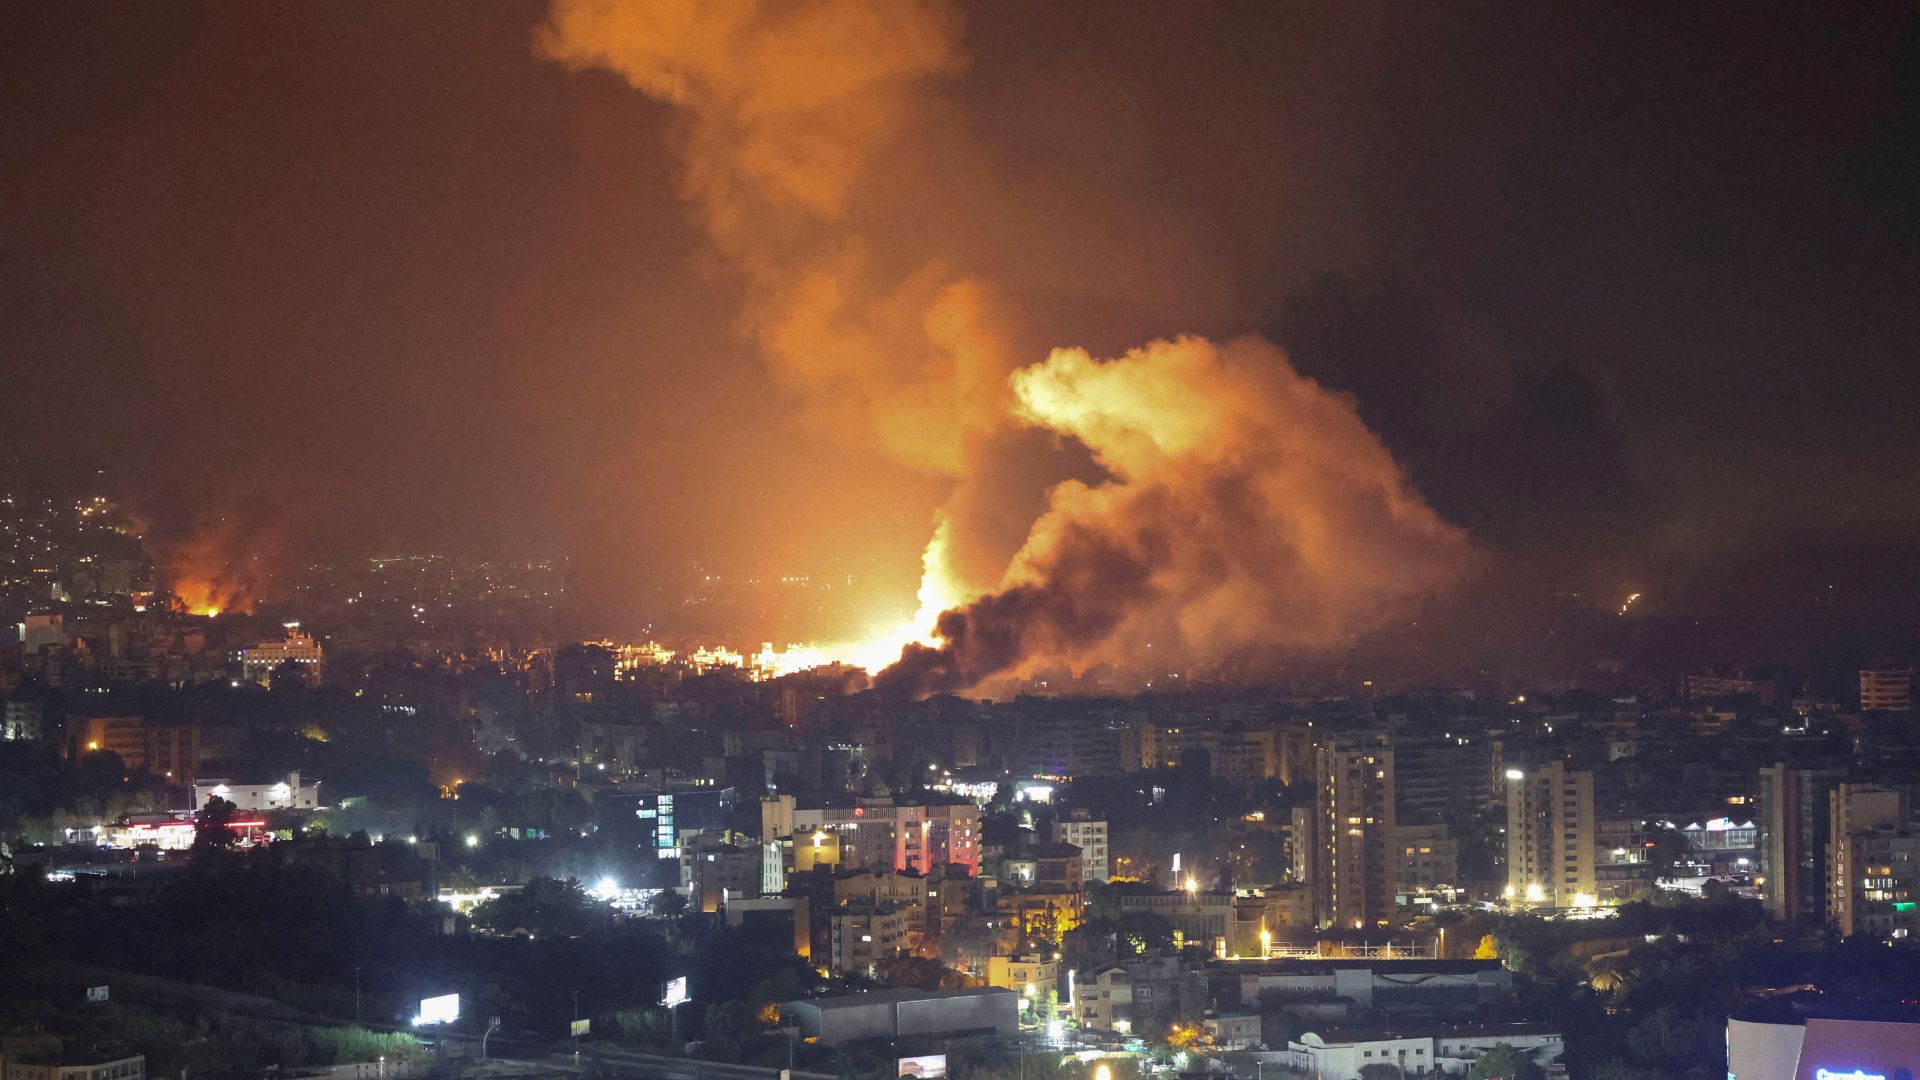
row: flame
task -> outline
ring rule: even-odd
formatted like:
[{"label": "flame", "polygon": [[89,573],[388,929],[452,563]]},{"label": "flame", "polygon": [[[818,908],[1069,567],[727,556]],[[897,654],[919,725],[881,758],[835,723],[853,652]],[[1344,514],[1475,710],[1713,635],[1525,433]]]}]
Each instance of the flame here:
[{"label": "flame", "polygon": [[202,523],[188,539],[171,545],[149,542],[177,610],[208,617],[229,613],[251,614],[272,582],[266,558],[278,546],[273,529],[236,517],[224,517]]},{"label": "flame", "polygon": [[923,573],[917,595],[918,606],[912,618],[878,626],[857,639],[816,645],[789,645],[785,650],[776,650],[768,643],[753,659],[753,667],[770,678],[839,663],[876,673],[897,661],[910,645],[937,648],[943,642],[936,630],[940,614],[967,603],[973,597],[960,582],[951,565],[951,534],[948,520],[942,516],[922,556]]}]

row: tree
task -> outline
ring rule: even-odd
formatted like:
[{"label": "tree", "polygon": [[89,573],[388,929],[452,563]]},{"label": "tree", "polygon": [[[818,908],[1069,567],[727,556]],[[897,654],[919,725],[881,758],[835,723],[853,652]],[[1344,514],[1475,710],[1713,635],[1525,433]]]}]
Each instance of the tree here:
[{"label": "tree", "polygon": [[948,960],[962,962],[975,971],[982,970],[1002,940],[1003,934],[993,927],[985,917],[969,914],[957,917],[941,931],[938,941],[941,955]]},{"label": "tree", "polygon": [[1473,1063],[1466,1075],[1468,1080],[1539,1080],[1544,1075],[1542,1070],[1525,1055],[1507,1044],[1499,1044],[1480,1055]]},{"label": "tree", "polygon": [[1656,826],[1648,831],[1652,838],[1652,847],[1647,850],[1648,861],[1654,867],[1657,878],[1665,879],[1674,877],[1679,864],[1686,859],[1688,848],[1687,839],[1684,833],[1671,827]]},{"label": "tree", "polygon": [[211,796],[194,816],[195,834],[192,847],[195,852],[229,851],[239,844],[240,834],[231,826],[237,815],[237,807],[230,801],[217,796]]},{"label": "tree", "polygon": [[649,912],[653,917],[666,920],[675,919],[686,913],[689,905],[685,895],[673,889],[664,889],[653,896],[649,901]]},{"label": "tree", "polygon": [[1649,1065],[1663,1067],[1676,1071],[1695,1064],[1707,1064],[1718,1059],[1724,1044],[1724,1023],[1684,1015],[1669,1005],[1656,1010],[1634,1025],[1628,1032],[1628,1047],[1634,1057]]},{"label": "tree", "polygon": [[930,991],[960,989],[977,984],[962,973],[937,960],[907,955],[900,955],[879,961],[877,973],[881,982],[891,986],[926,990]]},{"label": "tree", "polygon": [[579,936],[610,915],[610,909],[587,895],[576,879],[562,881],[550,878],[533,878],[520,891],[484,901],[475,907],[471,916],[473,925],[495,933],[507,934],[524,931],[537,938]]},{"label": "tree", "polygon": [[735,1061],[763,1033],[763,1026],[755,1009],[741,1001],[727,1001],[710,1005],[705,1011],[701,1022],[702,1055],[722,1060]]},{"label": "tree", "polygon": [[1604,996],[1610,1005],[1618,1006],[1640,978],[1640,971],[1626,952],[1605,954],[1594,957],[1587,966],[1589,982],[1594,991]]}]

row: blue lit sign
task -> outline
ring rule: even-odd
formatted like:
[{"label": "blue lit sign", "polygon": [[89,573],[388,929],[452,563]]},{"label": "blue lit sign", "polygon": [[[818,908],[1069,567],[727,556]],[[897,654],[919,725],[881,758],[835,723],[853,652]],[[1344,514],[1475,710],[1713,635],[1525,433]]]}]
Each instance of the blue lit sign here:
[{"label": "blue lit sign", "polygon": [[1887,1080],[1884,1074],[1871,1073],[1858,1069],[1843,1072],[1820,1068],[1815,1072],[1815,1080]]}]

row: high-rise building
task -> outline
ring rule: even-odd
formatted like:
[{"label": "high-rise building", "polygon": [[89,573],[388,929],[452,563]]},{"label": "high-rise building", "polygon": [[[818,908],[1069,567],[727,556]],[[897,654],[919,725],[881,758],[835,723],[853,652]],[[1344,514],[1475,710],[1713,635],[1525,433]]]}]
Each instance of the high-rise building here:
[{"label": "high-rise building", "polygon": [[[1909,816],[1906,792],[1876,785],[1843,783],[1837,786],[1831,798],[1829,855],[1826,876],[1827,922],[1845,936],[1864,931],[1868,916],[1878,913],[1886,898],[1876,894],[1891,887],[1866,883],[1896,876],[1892,873],[1867,872],[1881,855],[1895,854],[1893,840],[1880,834],[1901,831]],[[1909,860],[1903,876],[1910,878],[1915,869]]]},{"label": "high-rise building", "polygon": [[1395,802],[1394,753],[1387,737],[1378,733],[1332,736],[1317,753],[1317,841],[1314,878],[1316,921],[1343,928],[1364,928],[1386,924],[1396,911],[1397,863],[1394,858]]},{"label": "high-rise building", "polygon": [[1561,907],[1589,906],[1597,902],[1595,863],[1597,844],[1592,772],[1567,769],[1562,761],[1550,761],[1530,769],[1510,768],[1506,773],[1508,801],[1507,851],[1508,861],[1507,897],[1512,903]]},{"label": "high-rise building", "polygon": [[1913,707],[1912,695],[1914,670],[1911,666],[1895,668],[1862,669],[1859,673],[1860,685],[1860,706],[1863,711],[1912,712]]},{"label": "high-rise building", "polygon": [[1759,770],[1759,884],[1764,908],[1771,919],[1790,923],[1823,921],[1825,915],[1826,875],[1831,823],[1830,804],[1834,790],[1848,775],[1843,768],[1796,768],[1783,763]]},{"label": "high-rise building", "polygon": [[1094,820],[1085,809],[1075,809],[1066,818],[1053,822],[1053,838],[1055,842],[1074,845],[1081,849],[1081,865],[1084,881],[1106,883],[1110,877],[1108,840],[1109,836],[1108,823],[1104,820]]}]

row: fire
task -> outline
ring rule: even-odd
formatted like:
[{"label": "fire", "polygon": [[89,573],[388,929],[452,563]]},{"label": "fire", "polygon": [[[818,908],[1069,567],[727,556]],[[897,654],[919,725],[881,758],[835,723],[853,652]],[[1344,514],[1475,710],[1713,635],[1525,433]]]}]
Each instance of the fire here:
[{"label": "fire", "polygon": [[[605,68],[678,113],[685,195],[706,231],[712,254],[745,285],[741,330],[755,341],[781,387],[796,394],[812,424],[895,462],[954,483],[927,549],[915,615],[849,641],[760,652],[750,665],[771,675],[839,662],[867,668],[880,688],[913,696],[966,689],[1048,665],[1153,664],[1160,671],[1248,648],[1334,649],[1401,616],[1474,571],[1480,555],[1469,537],[1430,509],[1352,402],[1297,372],[1280,348],[1259,340],[1162,339],[1107,360],[1070,348],[1023,367],[1015,300],[951,249],[916,250],[895,216],[870,212],[864,194],[898,180],[888,163],[919,160],[917,137],[940,127],[937,82],[966,66],[962,13],[946,0],[822,0],[806,4],[555,0],[538,39],[542,55],[575,69]],[[1036,433],[1082,448],[1105,476],[1051,481],[1039,501],[996,504],[1000,489],[1035,482],[1004,459],[1033,453]],[[914,172],[902,195],[925,191]]]},{"label": "fire", "polygon": [[201,523],[186,540],[172,543],[148,541],[176,610],[207,617],[231,613],[251,614],[272,583],[267,559],[278,549],[276,530],[238,517],[224,517]]},{"label": "fire", "polygon": [[197,616],[216,617],[226,610],[237,607],[241,611],[250,613],[251,605],[243,600],[236,604],[215,599],[220,593],[211,581],[189,579],[174,582],[175,606],[180,610]]},{"label": "fire", "polygon": [[786,650],[774,650],[769,643],[754,658],[754,668],[773,677],[838,663],[876,673],[896,662],[910,645],[937,648],[942,642],[936,628],[940,615],[972,598],[957,581],[950,565],[951,544],[949,522],[941,519],[922,556],[923,573],[917,596],[918,606],[914,615],[906,620],[877,627],[859,639],[816,645],[790,645]]}]

